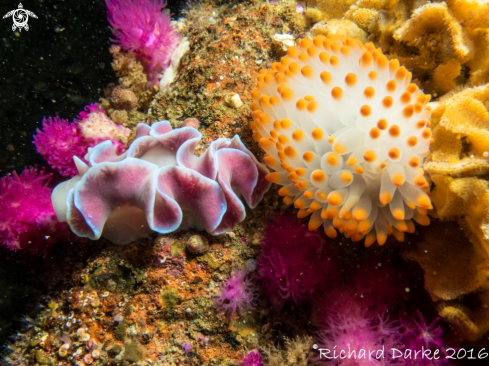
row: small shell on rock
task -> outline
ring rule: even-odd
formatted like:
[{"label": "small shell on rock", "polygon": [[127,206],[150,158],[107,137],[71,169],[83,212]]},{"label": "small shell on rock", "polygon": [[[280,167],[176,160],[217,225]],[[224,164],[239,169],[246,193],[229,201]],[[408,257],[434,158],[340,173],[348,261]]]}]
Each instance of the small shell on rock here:
[{"label": "small shell on rock", "polygon": [[93,358],[90,354],[86,354],[83,359],[84,363],[88,365],[93,363]]},{"label": "small shell on rock", "polygon": [[100,301],[98,297],[94,297],[90,303],[90,305],[94,308],[96,308],[100,306]]},{"label": "small shell on rock", "polygon": [[182,122],[181,127],[192,127],[196,129],[200,128],[199,127],[199,121],[195,118],[187,118]]},{"label": "small shell on rock", "polygon": [[79,340],[84,343],[88,342],[90,340],[90,336],[86,331],[84,328],[79,328],[76,333],[78,337]]},{"label": "small shell on rock", "polygon": [[202,254],[208,251],[209,249],[209,245],[208,240],[204,237],[200,235],[194,235],[189,238],[187,242],[186,247],[188,251],[194,254]]},{"label": "small shell on rock", "polygon": [[111,102],[115,109],[129,111],[136,107],[138,100],[137,96],[130,90],[122,86],[118,86],[113,89],[111,96]]},{"label": "small shell on rock", "polygon": [[293,35],[287,34],[276,34],[272,36],[273,43],[280,46],[281,47],[283,51],[287,51],[289,47],[295,46],[295,40]]},{"label": "small shell on rock", "polygon": [[86,333],[80,337],[79,338],[80,341],[86,343],[84,342],[88,342],[90,339],[90,335]]},{"label": "small shell on rock", "polygon": [[235,93],[237,94],[230,94],[225,97],[225,101],[230,107],[235,108],[240,108],[243,104],[243,103],[240,98],[239,94]]},{"label": "small shell on rock", "polygon": [[59,357],[63,358],[67,356],[69,347],[71,347],[67,344],[63,344],[59,349],[58,352]]},{"label": "small shell on rock", "polygon": [[251,258],[252,259],[248,259],[245,264],[247,272],[250,273],[255,271],[257,266],[256,260]]},{"label": "small shell on rock", "polygon": [[94,349],[96,350],[93,350],[91,354],[92,358],[96,360],[96,359],[100,358],[100,351],[98,349]]}]

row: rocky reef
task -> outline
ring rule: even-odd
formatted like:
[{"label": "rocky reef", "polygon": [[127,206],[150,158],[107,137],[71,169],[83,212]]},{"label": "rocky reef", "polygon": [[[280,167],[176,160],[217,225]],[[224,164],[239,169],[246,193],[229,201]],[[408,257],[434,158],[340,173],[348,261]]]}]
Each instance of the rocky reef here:
[{"label": "rocky reef", "polygon": [[[486,336],[489,329],[489,232],[487,227],[489,204],[489,78],[488,49],[489,5],[476,1],[449,0],[444,2],[371,0],[253,1],[237,3],[210,0],[189,4],[172,26],[182,43],[188,43],[173,64],[176,78],[168,85],[158,83],[139,53],[114,45],[110,50],[116,83],[108,85],[100,99],[100,115],[125,132],[118,140],[129,152],[139,129],[157,128],[163,119],[169,130],[195,129],[200,138],[191,153],[203,161],[217,139],[238,139],[260,163],[266,163],[266,157],[252,136],[253,92],[261,69],[270,69],[293,47],[314,36],[354,38],[370,45],[412,73],[412,86],[433,96],[426,107],[432,114],[425,128],[431,128],[433,140],[422,167],[417,167],[433,206],[422,207],[423,226],[412,223],[402,233],[387,227],[402,243],[387,236],[383,247],[369,242],[369,248],[342,235],[328,237],[296,220],[297,210],[281,202],[278,189],[272,186],[259,204],[241,208],[239,219],[220,233],[198,231],[193,228],[165,234],[149,231],[128,245],[116,246],[106,236],[92,242],[62,239],[50,244],[48,255],[34,259],[22,249],[5,257],[33,266],[31,276],[45,284],[45,290],[6,346],[1,364],[10,365],[268,365],[346,364],[321,361],[318,347],[368,341],[371,350],[385,343],[407,350],[418,350],[423,342],[432,350],[450,347],[488,347]],[[33,226],[26,238],[44,238],[46,234]],[[85,146],[78,159],[89,158],[95,144]],[[230,194],[238,190],[230,183],[227,187]],[[391,353],[388,364],[397,364]],[[444,358],[437,364],[449,364]]]}]

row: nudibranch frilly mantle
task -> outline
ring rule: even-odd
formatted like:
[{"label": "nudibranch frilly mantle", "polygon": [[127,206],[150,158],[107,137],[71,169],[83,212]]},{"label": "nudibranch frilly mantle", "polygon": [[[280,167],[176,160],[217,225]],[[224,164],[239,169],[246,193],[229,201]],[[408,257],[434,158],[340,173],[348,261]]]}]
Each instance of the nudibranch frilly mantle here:
[{"label": "nudibranch frilly mantle", "polygon": [[90,149],[85,158],[89,162],[88,166],[75,156],[74,158],[79,174],[69,180],[57,185],[52,194],[53,207],[60,222],[66,221],[76,235],[96,240],[102,236],[116,244],[124,245],[155,232],[162,234],[192,228],[204,230],[213,235],[218,235],[231,230],[246,217],[246,212],[241,196],[252,209],[259,203],[271,184],[265,178],[268,171],[243,144],[238,135],[232,139],[220,138],[212,142],[200,156],[195,156],[194,151],[201,139],[201,133],[193,127],[183,127],[173,130],[168,121],[159,121],[150,126],[140,123],[136,128],[136,137],[125,153],[119,155],[112,141],[107,140]]},{"label": "nudibranch frilly mantle", "polygon": [[425,95],[411,80],[412,75],[395,59],[389,61],[381,50],[353,39],[344,40],[333,35],[300,40],[298,47],[291,47],[280,62],[273,63],[270,70],[261,70],[251,106],[254,121],[251,125],[255,139],[266,153],[264,162],[275,171],[266,176],[269,181],[283,186],[278,192],[287,204],[295,203],[299,219],[311,215],[308,228],[313,230],[323,225],[328,237],[337,237],[336,228],[356,242],[364,237],[366,247],[377,241],[381,245],[385,243],[388,234],[392,234],[399,240],[404,240],[404,232],[414,232],[413,219],[422,225],[429,225],[427,210],[432,209],[428,184],[421,166],[432,142],[430,123],[429,95]]}]

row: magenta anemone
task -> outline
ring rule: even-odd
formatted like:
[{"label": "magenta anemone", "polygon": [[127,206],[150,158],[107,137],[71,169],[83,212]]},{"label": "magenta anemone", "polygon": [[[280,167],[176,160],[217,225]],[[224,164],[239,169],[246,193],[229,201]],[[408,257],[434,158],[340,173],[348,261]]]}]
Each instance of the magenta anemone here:
[{"label": "magenta anemone", "polygon": [[306,225],[292,217],[277,214],[266,227],[262,241],[262,247],[261,254],[258,260],[259,275],[256,277],[263,281],[265,290],[275,308],[281,308],[286,301],[302,302],[311,300],[326,289],[331,283],[337,266],[334,260],[337,251],[331,246],[327,245],[325,235],[320,230],[309,231]]},{"label": "magenta anemone", "polygon": [[58,222],[51,201],[51,189],[47,186],[52,176],[34,168],[27,168],[19,176],[16,172],[0,178],[0,222],[0,244],[12,250],[24,249],[35,252],[46,248],[47,245],[54,243],[56,239],[68,233],[66,225]]},{"label": "magenta anemone", "polygon": [[124,51],[134,52],[140,61],[144,64],[149,75],[149,79],[153,82],[161,77],[161,72],[168,67],[171,57],[179,42],[180,38],[172,27],[170,15],[166,12],[162,12],[162,8],[166,7],[166,2],[159,0],[106,0],[106,4],[108,9],[108,21],[114,29],[113,32],[116,38],[113,41],[121,46]]},{"label": "magenta anemone", "polygon": [[245,270],[235,270],[234,275],[221,285],[221,289],[220,294],[215,298],[214,305],[226,313],[226,315],[233,317],[236,314],[243,314],[243,309],[247,309],[251,310],[254,309],[253,303],[258,299],[258,293],[255,286]]}]

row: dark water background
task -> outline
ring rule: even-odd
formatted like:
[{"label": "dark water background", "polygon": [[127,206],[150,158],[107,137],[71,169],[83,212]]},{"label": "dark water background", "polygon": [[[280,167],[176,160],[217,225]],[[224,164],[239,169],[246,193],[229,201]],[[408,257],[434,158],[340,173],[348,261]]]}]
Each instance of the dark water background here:
[{"label": "dark water background", "polygon": [[[71,121],[87,104],[96,102],[103,94],[103,89],[108,83],[118,81],[110,65],[112,60],[109,52],[111,32],[106,17],[106,6],[103,0],[31,0],[22,2],[24,8],[36,14],[38,18],[29,17],[29,30],[12,31],[13,18],[0,19],[0,177],[14,170],[20,173],[28,165],[44,166],[44,160],[35,150],[32,136],[41,123],[43,117],[58,115]],[[43,269],[44,258],[27,258],[27,254],[19,253],[13,256],[5,249],[0,247],[0,345],[4,344],[6,338],[17,321],[46,289],[41,286],[33,274]],[[1,0],[0,5],[0,16],[18,8],[19,0]],[[174,15],[178,15],[183,3],[172,0],[168,7]]]},{"label": "dark water background", "polygon": [[[25,165],[43,164],[43,159],[36,153],[31,137],[40,126],[43,116],[58,116],[72,120],[85,105],[98,100],[105,85],[116,79],[110,67],[111,57],[108,51],[110,44],[109,38],[111,33],[106,20],[106,9],[103,1],[76,1],[42,0],[40,1],[22,1],[23,6],[37,15],[38,19],[29,17],[29,31],[12,31],[12,18],[1,19],[0,30],[2,34],[0,73],[1,77],[0,98],[1,103],[0,112],[0,145],[3,152],[0,157],[0,174],[4,175],[12,170],[21,171]],[[18,7],[18,1],[4,0],[0,6],[0,15]]]}]

